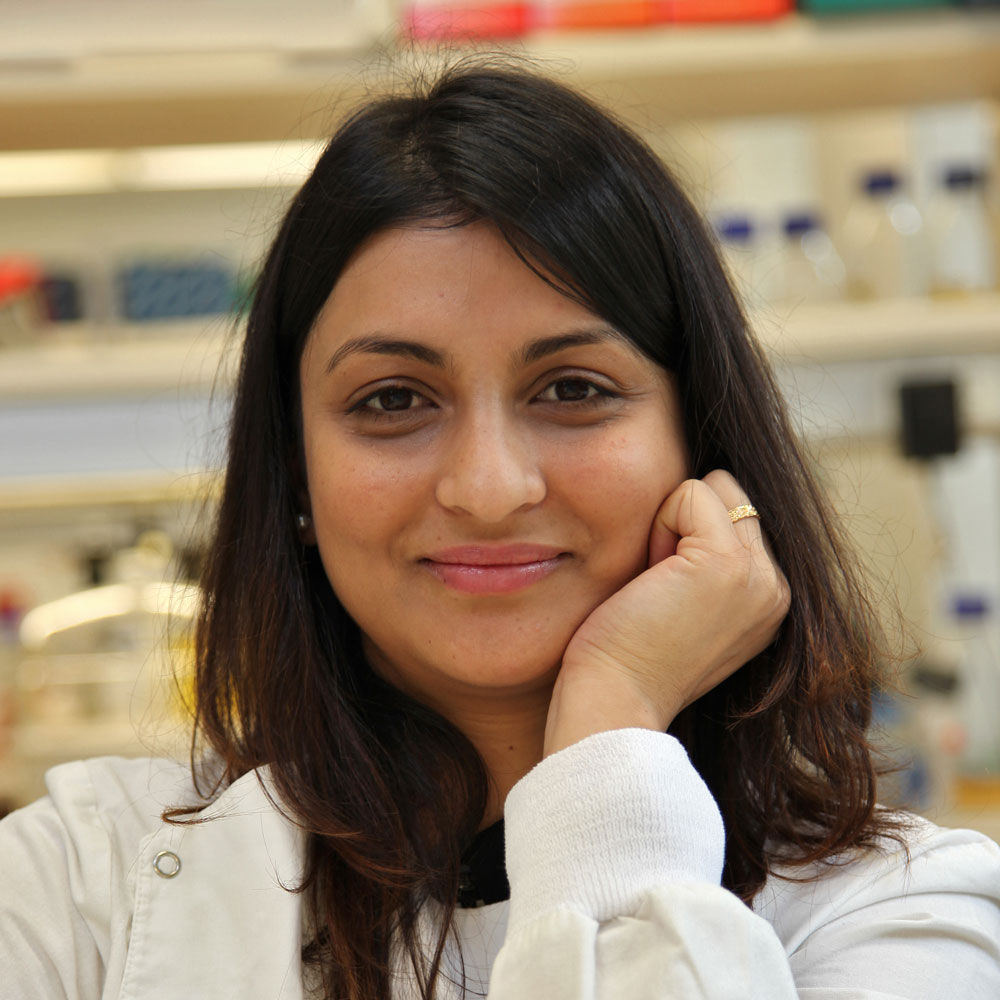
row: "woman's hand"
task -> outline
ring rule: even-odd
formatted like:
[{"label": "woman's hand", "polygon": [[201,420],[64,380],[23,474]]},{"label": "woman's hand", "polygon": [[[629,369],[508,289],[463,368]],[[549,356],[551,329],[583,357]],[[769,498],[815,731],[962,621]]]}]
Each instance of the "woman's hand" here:
[{"label": "woman's hand", "polygon": [[791,603],[787,582],[769,554],[756,517],[732,523],[727,510],[750,502],[731,474],[716,470],[701,480],[685,480],[663,503],[654,519],[649,542],[649,567],[594,610],[577,630],[566,649],[550,705],[545,736],[546,756],[595,732],[637,726],[664,731],[678,712],[724,680],[771,642]]}]

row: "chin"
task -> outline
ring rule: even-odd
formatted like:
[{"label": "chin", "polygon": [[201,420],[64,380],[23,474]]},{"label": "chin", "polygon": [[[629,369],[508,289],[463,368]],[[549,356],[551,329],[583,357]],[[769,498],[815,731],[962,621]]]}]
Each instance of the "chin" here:
[{"label": "chin", "polygon": [[366,656],[373,668],[387,680],[421,700],[434,702],[449,689],[477,689],[486,694],[518,693],[552,686],[558,673],[565,648],[575,629],[569,629],[565,641],[560,638],[522,644],[512,644],[508,635],[495,641],[484,641],[482,633],[466,642],[459,640],[438,649],[433,641],[423,647],[423,653],[414,657],[414,650],[386,651],[366,638],[364,644]]},{"label": "chin", "polygon": [[555,658],[538,659],[522,657],[516,660],[498,662],[494,657],[493,662],[483,663],[483,669],[476,671],[463,671],[463,676],[454,678],[474,687],[497,692],[514,692],[520,690],[533,690],[553,686],[561,665],[561,653]]}]

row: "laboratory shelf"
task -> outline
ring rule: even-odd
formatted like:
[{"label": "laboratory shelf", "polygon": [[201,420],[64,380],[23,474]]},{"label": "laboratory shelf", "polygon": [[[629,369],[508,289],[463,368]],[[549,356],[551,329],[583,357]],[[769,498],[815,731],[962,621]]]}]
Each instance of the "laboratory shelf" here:
[{"label": "laboratory shelf", "polygon": [[[824,19],[795,15],[771,23],[656,27],[632,30],[538,34],[510,43],[486,43],[476,48],[527,56],[647,125],[666,119],[830,110],[1000,96],[1000,11],[940,9]],[[371,35],[356,35],[356,45],[327,45],[321,37],[313,49],[103,53],[60,59],[5,58],[0,46],[0,150],[58,149],[298,139],[327,135],[347,107],[386,80],[425,70],[462,52],[458,47],[408,47],[385,31],[373,41]]]},{"label": "laboratory shelf", "polygon": [[73,398],[127,394],[132,395],[164,390],[209,391],[216,386],[230,383],[240,342],[227,319],[107,326],[68,323],[66,329],[54,328],[48,336],[44,332],[34,344],[0,348],[0,399],[6,404],[29,399]]},{"label": "laboratory shelf", "polygon": [[[234,376],[239,350],[239,334],[226,319],[207,323],[201,321],[98,328],[79,326],[57,333],[35,345],[5,348],[0,351],[0,399],[6,401],[141,393],[155,391],[228,389]],[[985,353],[1000,350],[1000,293],[990,292],[949,299],[922,298],[818,305],[774,305],[751,315],[750,322],[774,360],[788,363],[854,361],[881,358]]]},{"label": "laboratory shelf", "polygon": [[919,298],[837,303],[828,305],[774,306],[755,315],[752,321],[760,339],[776,359],[787,363],[857,361],[880,359],[986,353],[1000,351],[1000,295],[996,291],[951,298]]}]

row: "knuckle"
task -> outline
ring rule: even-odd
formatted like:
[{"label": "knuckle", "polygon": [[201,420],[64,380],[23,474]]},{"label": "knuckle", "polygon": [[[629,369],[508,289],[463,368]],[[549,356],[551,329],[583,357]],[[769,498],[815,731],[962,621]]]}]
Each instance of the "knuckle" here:
[{"label": "knuckle", "polygon": [[775,596],[774,612],[779,621],[785,618],[791,606],[791,590],[783,574],[779,574],[778,587]]},{"label": "knuckle", "polygon": [[730,472],[723,469],[714,469],[707,474],[704,478],[704,482],[711,486],[738,486],[737,482]]},{"label": "knuckle", "polygon": [[789,586],[784,575],[774,562],[769,559],[764,564],[759,566],[755,587],[759,600],[761,612],[770,620],[780,621],[784,617],[790,606],[791,595]]}]

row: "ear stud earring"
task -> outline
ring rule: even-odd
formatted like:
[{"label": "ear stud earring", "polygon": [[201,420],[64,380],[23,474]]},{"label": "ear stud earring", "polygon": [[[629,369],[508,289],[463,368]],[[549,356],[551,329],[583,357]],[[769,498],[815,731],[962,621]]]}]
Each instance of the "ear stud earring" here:
[{"label": "ear stud earring", "polygon": [[311,519],[307,514],[299,513],[296,518],[297,526],[300,532],[305,532],[311,527]]}]

